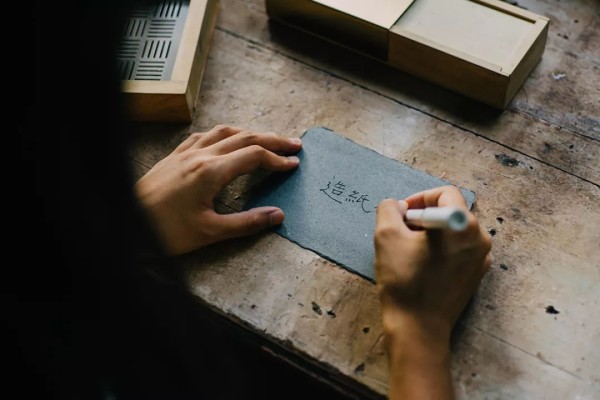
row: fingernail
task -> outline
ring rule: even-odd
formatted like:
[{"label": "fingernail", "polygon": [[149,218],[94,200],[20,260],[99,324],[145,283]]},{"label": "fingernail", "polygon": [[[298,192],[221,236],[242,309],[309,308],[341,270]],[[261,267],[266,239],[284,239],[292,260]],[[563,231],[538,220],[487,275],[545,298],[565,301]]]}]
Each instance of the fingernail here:
[{"label": "fingernail", "polygon": [[287,157],[290,162],[295,164],[299,164],[300,161],[298,157],[296,156],[289,156]]},{"label": "fingernail", "polygon": [[289,142],[295,145],[301,145],[302,142],[301,139],[297,138],[291,138],[290,137]]},{"label": "fingernail", "polygon": [[399,200],[398,203],[400,207],[400,209],[404,212],[408,210],[408,204],[407,202],[403,200]]},{"label": "fingernail", "polygon": [[283,211],[279,209],[271,211],[268,215],[269,215],[269,224],[272,226],[276,225],[280,225],[283,221],[285,217]]}]

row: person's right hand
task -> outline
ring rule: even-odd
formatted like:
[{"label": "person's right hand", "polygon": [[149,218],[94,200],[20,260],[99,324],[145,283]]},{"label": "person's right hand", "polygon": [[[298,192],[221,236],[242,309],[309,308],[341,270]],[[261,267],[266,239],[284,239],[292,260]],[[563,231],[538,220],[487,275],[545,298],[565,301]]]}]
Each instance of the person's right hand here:
[{"label": "person's right hand", "polygon": [[[391,359],[392,373],[390,397],[422,398],[452,398],[449,370],[449,341],[452,328],[490,265],[491,239],[468,209],[465,201],[459,190],[454,187],[441,187],[416,194],[403,201],[388,199],[380,203],[377,210],[377,224],[375,234],[375,272],[381,301],[384,333]],[[407,210],[444,206],[461,207],[468,213],[468,226],[462,233],[446,230],[413,230],[403,221]]]}]

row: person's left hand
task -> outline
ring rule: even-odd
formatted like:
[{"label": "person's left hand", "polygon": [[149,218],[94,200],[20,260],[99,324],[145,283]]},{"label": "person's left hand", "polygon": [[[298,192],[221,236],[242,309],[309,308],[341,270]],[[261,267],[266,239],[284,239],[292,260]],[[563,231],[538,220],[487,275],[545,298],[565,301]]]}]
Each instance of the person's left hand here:
[{"label": "person's left hand", "polygon": [[274,171],[286,171],[297,167],[299,163],[297,156],[282,156],[298,152],[301,148],[300,138],[288,139],[272,133],[257,133],[228,126],[220,125],[205,133],[195,133],[183,142],[168,156],[159,162],[135,184],[135,191],[169,254],[174,255],[185,253],[222,240],[253,234],[272,226],[281,224],[284,219],[284,212],[276,207],[261,207],[241,212],[223,215],[214,210],[214,197],[228,184],[237,177],[261,168]]}]

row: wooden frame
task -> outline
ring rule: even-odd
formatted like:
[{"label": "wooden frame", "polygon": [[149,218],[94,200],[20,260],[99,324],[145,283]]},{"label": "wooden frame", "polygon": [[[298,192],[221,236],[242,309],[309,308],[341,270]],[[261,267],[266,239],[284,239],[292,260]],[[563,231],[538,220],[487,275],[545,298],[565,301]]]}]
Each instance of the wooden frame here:
[{"label": "wooden frame", "polygon": [[511,58],[502,63],[496,63],[439,43],[427,37],[420,36],[394,26],[390,30],[388,61],[393,66],[499,109],[505,109],[541,57],[545,46],[549,19],[496,0],[469,0],[473,2],[531,23],[532,25],[527,35],[512,54]]},{"label": "wooden frame", "polygon": [[[531,27],[519,44],[516,44],[510,58],[501,63],[471,54],[438,42],[433,38],[416,34],[402,27],[404,15],[410,13],[411,9],[419,5],[420,0],[404,1],[405,6],[395,23],[389,27],[382,27],[371,20],[361,19],[348,13],[349,6],[345,4],[342,11],[331,8],[340,1],[334,0],[299,0],[292,2],[281,0],[267,0],[267,9],[271,17],[338,43],[385,62],[397,68],[430,81],[499,109],[504,109],[509,103],[539,60],[544,50],[549,22],[547,18],[497,0],[465,0],[530,23]],[[442,32],[445,27],[439,27],[437,31]]]},{"label": "wooden frame", "polygon": [[126,101],[131,119],[139,121],[190,122],[192,118],[214,29],[218,10],[218,0],[190,0],[189,8],[170,80],[153,81],[137,80],[127,80],[122,82],[122,91],[125,95]]}]

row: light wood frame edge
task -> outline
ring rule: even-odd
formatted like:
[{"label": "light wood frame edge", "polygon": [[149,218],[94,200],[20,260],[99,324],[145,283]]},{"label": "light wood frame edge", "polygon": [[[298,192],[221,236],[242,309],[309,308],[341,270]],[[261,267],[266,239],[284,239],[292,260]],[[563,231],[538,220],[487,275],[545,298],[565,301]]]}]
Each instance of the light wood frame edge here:
[{"label": "light wood frame edge", "polygon": [[[502,67],[482,59],[463,52],[443,45],[424,37],[400,28],[395,28],[391,33],[398,35],[423,44],[436,50],[444,52],[453,57],[465,60],[467,62],[490,70],[502,75],[509,75],[503,71]],[[390,57],[388,56],[388,61]]]},{"label": "light wood frame edge", "polygon": [[[205,65],[199,65],[202,63],[206,64],[208,57],[207,55],[210,49],[213,40],[214,32],[216,29],[216,23],[219,11],[219,0],[207,0],[206,5],[205,12],[199,38],[199,42],[196,46],[193,58],[193,62],[189,76],[186,93],[186,97],[190,114],[193,115],[196,101],[202,82],[205,69]],[[193,75],[191,71],[201,71]],[[210,11],[208,17],[205,13]]]},{"label": "light wood frame edge", "polygon": [[190,5],[186,19],[172,73],[171,79],[158,81],[140,80],[123,80],[121,85],[123,93],[133,94],[137,93],[144,94],[186,94],[188,91],[188,87],[190,76],[193,66],[197,45],[203,24],[195,24],[194,21],[204,21],[205,14],[209,0],[190,0]]},{"label": "light wood frame edge", "polygon": [[443,51],[453,56],[482,67],[490,69],[500,74],[508,76],[512,73],[519,64],[520,61],[534,44],[550,19],[505,3],[498,0],[469,0],[474,2],[525,20],[533,24],[532,28],[526,38],[512,55],[509,61],[502,65],[494,64],[482,59],[432,41],[422,36],[417,35],[400,28],[390,28],[390,33],[395,34],[400,34],[413,40],[421,42],[437,50]]},{"label": "light wood frame edge", "polygon": [[515,52],[513,52],[511,59],[506,63],[506,67],[503,69],[511,75],[519,65],[526,55],[538,40],[539,36],[543,33],[545,29],[549,24],[549,20],[546,18],[538,18],[535,22],[527,37],[522,42]]},{"label": "light wood frame edge", "polygon": [[536,37],[530,46],[526,49],[520,64],[516,65],[509,78],[509,85],[507,89],[505,101],[505,107],[509,104],[511,100],[540,60],[544,51],[547,38],[547,34],[549,27],[549,20],[545,19],[536,21],[537,31]]},{"label": "light wood frame edge", "polygon": [[175,61],[171,78],[174,81],[188,81],[192,68],[197,45],[200,38],[203,23],[198,24],[197,21],[204,21],[205,15],[209,0],[190,0],[190,5],[181,38],[179,49]]},{"label": "light wood frame edge", "polygon": [[540,19],[548,20],[548,18],[523,9],[506,3],[499,0],[469,0],[477,3],[488,6],[499,11],[515,16],[530,22],[534,23]]},{"label": "light wood frame edge", "polygon": [[182,94],[186,92],[188,84],[188,80],[180,81],[155,81],[133,80],[124,80],[121,85],[121,89],[123,93],[132,94],[158,94],[156,93],[165,94]]}]

